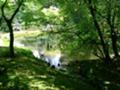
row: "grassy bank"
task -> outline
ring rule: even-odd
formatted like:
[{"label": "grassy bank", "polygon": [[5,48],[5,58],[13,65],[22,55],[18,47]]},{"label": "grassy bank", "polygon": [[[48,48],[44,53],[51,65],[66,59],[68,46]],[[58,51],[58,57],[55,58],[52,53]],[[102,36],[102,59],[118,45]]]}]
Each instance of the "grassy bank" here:
[{"label": "grassy bank", "polygon": [[6,47],[1,47],[0,50],[1,50],[0,55],[0,90],[35,90],[89,90],[94,90],[94,88],[88,84],[84,82],[79,78],[74,76],[75,75],[70,75],[69,73],[61,71],[56,70],[51,68],[45,63],[41,61],[36,59],[33,57],[31,52],[23,49],[15,49],[16,55],[17,56],[13,59],[10,59],[6,56],[8,56],[7,50],[9,49]]}]

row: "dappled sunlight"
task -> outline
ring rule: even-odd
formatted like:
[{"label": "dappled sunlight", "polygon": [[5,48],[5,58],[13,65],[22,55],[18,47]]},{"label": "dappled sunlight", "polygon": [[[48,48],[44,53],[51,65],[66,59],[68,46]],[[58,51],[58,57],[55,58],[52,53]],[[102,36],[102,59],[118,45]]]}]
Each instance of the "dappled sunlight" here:
[{"label": "dappled sunlight", "polygon": [[[17,58],[16,56],[13,60],[7,61],[5,58],[0,61],[0,63],[5,65],[5,66],[7,73],[3,73],[5,74],[4,77],[5,78],[4,80],[6,82],[4,82],[0,79],[2,83],[0,88],[5,89],[10,89],[10,88],[14,89],[18,88],[23,90],[23,89],[27,90],[32,89],[52,90],[78,90],[79,88],[80,87],[85,88],[89,88],[87,87],[93,88],[87,85],[82,83],[82,81],[78,82],[78,78],[76,78],[68,73],[58,70],[54,69],[50,67],[45,63],[42,61],[37,60],[33,57],[31,57],[32,53],[23,49],[19,49],[16,51],[20,53],[17,53]],[[24,55],[24,53],[29,53],[28,55]],[[6,87],[3,86],[5,85]]]},{"label": "dappled sunlight", "polygon": [[47,89],[54,90],[59,90],[59,88],[55,87],[54,84],[50,85],[46,84],[45,81],[40,80],[32,79],[30,83],[29,82],[30,87],[34,88],[37,87],[38,89],[47,90]]},{"label": "dappled sunlight", "polygon": [[[27,83],[28,87],[29,88],[33,88],[34,89],[35,88],[44,90],[49,89],[53,90],[54,89],[58,90],[60,89],[56,87],[53,85],[49,85],[45,83],[47,82],[43,79],[46,79],[48,77],[45,75],[39,75],[33,72],[31,73],[33,74],[30,73],[31,71],[26,71],[26,69],[24,73],[22,69],[22,71],[18,69],[16,70],[14,75],[10,74],[12,75],[9,75],[9,79],[12,80],[13,80],[17,77],[19,77],[20,81],[20,82],[24,82],[24,80],[26,85]],[[12,86],[11,83],[7,83],[11,86]]]}]

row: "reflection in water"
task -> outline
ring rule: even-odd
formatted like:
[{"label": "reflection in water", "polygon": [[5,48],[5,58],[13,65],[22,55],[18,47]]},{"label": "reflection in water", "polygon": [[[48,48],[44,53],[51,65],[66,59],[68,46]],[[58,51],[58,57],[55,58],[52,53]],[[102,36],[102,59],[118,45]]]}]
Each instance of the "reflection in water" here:
[{"label": "reflection in water", "polygon": [[32,50],[32,52],[34,56],[35,57],[39,59],[40,59],[40,56],[38,51],[36,50]]},{"label": "reflection in water", "polygon": [[3,46],[3,42],[1,38],[0,41],[0,46]]},{"label": "reflection in water", "polygon": [[14,46],[19,47],[25,47],[25,45],[17,41],[14,41]]}]

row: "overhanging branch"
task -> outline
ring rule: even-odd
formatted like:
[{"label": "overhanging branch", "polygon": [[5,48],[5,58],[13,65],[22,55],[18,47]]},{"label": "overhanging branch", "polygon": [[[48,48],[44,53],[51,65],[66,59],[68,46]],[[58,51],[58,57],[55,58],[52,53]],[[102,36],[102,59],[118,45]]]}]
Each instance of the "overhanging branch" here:
[{"label": "overhanging branch", "polygon": [[5,20],[8,21],[7,17],[6,17],[4,12],[4,8],[7,3],[8,0],[5,0],[5,1],[2,6],[1,9],[2,15]]},{"label": "overhanging branch", "polygon": [[19,3],[18,7],[16,9],[12,15],[10,19],[11,22],[19,10],[23,2],[23,0],[21,0]]}]

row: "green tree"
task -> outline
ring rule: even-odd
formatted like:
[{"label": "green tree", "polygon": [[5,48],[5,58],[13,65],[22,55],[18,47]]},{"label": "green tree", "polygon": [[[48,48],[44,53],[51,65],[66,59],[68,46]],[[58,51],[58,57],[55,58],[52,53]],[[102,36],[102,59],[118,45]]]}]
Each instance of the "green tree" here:
[{"label": "green tree", "polygon": [[7,14],[6,16],[4,9],[5,11],[5,7],[7,3],[8,5],[8,0],[5,0],[5,1],[2,6],[1,8],[2,16],[4,19],[9,29],[10,35],[10,42],[9,46],[10,50],[10,57],[13,58],[14,56],[14,35],[12,26],[12,22],[15,16],[18,12],[23,2],[23,0],[18,0],[18,2],[14,2],[18,4],[18,5],[15,10],[12,14],[11,17],[7,17]]},{"label": "green tree", "polygon": [[101,43],[104,53],[105,57],[105,61],[108,62],[110,61],[109,48],[103,37],[103,34],[102,34],[100,26],[96,18],[96,14],[95,10],[96,8],[94,7],[96,7],[91,0],[88,0],[88,7],[93,18],[93,21],[97,31],[100,38]]},{"label": "green tree", "polygon": [[[119,33],[118,28],[119,30],[119,19],[118,14],[119,16],[119,10],[120,6],[119,4],[120,2],[116,0],[101,0],[103,1],[95,0],[97,1],[87,0],[82,1],[74,0],[58,0],[59,3],[61,7],[62,13],[64,18],[63,25],[65,27],[63,31],[66,31],[64,32],[63,33],[63,39],[67,38],[69,37],[70,39],[66,39],[70,41],[68,42],[71,43],[78,42],[78,45],[74,47],[79,49],[81,45],[83,47],[87,45],[88,46],[95,48],[98,53],[98,51],[100,52],[96,55],[98,56],[107,63],[109,63],[113,58],[110,57],[110,54],[114,54],[116,58],[117,57],[119,56],[118,51],[119,53],[119,46],[118,39]],[[73,38],[74,37],[79,37],[77,38],[71,39]],[[77,50],[79,51],[81,49]],[[101,54],[102,56],[99,55]],[[85,32],[86,31],[88,32]],[[82,43],[83,42],[85,43]]]},{"label": "green tree", "polygon": [[[118,44],[118,33],[116,29],[118,28],[118,24],[117,26],[118,20],[117,22],[118,16],[118,12],[119,14],[118,9],[120,8],[119,4],[120,2],[119,2],[116,0],[103,0],[103,2],[99,1],[97,1],[87,0],[86,2],[90,11],[91,14],[93,18],[94,24],[96,28],[97,29],[99,34],[101,33],[101,35],[99,35],[101,40],[101,45],[102,43],[104,53],[106,58],[105,60],[109,60],[110,59],[109,55],[110,51],[110,48],[112,48],[115,58],[119,57]],[[106,35],[109,37],[106,38],[102,38]],[[104,33],[102,31],[104,31],[102,30],[108,31]],[[103,23],[100,23],[101,22]],[[108,36],[107,34],[108,33]],[[108,44],[109,43],[111,44]]]}]

